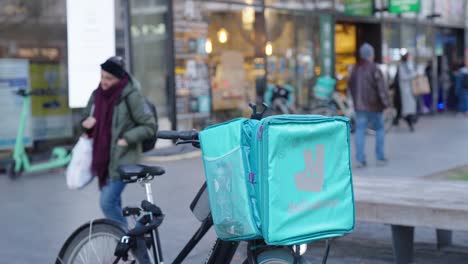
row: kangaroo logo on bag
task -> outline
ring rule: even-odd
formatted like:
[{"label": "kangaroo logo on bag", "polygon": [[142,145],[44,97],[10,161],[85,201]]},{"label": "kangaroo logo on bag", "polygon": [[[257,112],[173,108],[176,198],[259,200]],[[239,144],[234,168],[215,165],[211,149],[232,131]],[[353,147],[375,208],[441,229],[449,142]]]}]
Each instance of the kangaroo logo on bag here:
[{"label": "kangaroo logo on bag", "polygon": [[297,189],[302,191],[320,193],[322,190],[324,181],[325,165],[325,149],[324,145],[317,145],[315,149],[315,160],[313,157],[313,153],[312,149],[304,150],[303,156],[305,165],[305,170],[295,175],[294,176]]}]

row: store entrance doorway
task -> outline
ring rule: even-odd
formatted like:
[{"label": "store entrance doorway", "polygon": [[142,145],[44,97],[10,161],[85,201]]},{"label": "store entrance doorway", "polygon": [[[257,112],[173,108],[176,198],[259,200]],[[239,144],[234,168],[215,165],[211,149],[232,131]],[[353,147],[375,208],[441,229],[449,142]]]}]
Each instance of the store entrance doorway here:
[{"label": "store entrance doorway", "polygon": [[346,93],[347,87],[347,79],[353,67],[359,60],[359,47],[366,42],[373,46],[375,51],[375,62],[380,63],[382,62],[382,30],[380,24],[364,23],[358,23],[340,22],[338,21],[335,25],[335,52],[336,56],[335,73],[337,81],[337,89],[339,92]]}]

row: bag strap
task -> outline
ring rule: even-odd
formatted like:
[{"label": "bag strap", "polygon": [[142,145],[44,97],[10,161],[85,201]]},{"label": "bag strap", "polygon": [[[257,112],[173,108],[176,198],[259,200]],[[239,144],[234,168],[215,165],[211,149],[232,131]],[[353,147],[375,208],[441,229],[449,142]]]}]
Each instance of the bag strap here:
[{"label": "bag strap", "polygon": [[126,96],[125,95],[124,101],[127,109],[129,113],[130,117],[132,121],[132,122],[136,124],[135,119],[134,120],[132,110],[128,104],[127,97],[130,96],[131,93],[134,93],[132,92],[130,93]]}]

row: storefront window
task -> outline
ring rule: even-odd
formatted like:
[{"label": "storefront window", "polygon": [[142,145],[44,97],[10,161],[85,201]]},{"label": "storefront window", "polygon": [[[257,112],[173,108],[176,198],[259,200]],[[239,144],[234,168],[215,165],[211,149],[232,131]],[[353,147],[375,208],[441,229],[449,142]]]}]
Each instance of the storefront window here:
[{"label": "storefront window", "polygon": [[167,72],[167,63],[170,57],[166,52],[166,45],[168,38],[165,19],[167,12],[166,0],[147,0],[143,1],[130,1],[131,5],[131,21],[130,30],[131,36],[132,56],[131,61],[133,73],[141,85],[143,94],[152,102],[156,105],[161,129],[169,129],[170,127],[168,116],[168,97],[166,84]]},{"label": "storefront window", "polygon": [[271,47],[271,54],[267,54],[267,69],[268,83],[276,85],[289,85],[293,88],[296,106],[303,107],[310,105],[311,95],[312,88],[316,80],[316,76],[320,74],[319,49],[319,20],[316,16],[308,16],[295,13],[289,13],[266,9],[266,18],[268,43]]},{"label": "storefront window", "polygon": [[425,69],[432,60],[433,56],[433,29],[428,26],[419,26],[416,36],[416,45],[415,64],[417,72],[421,74],[425,73]]},{"label": "storefront window", "polygon": [[216,10],[207,5],[206,9],[206,17],[210,22],[208,29],[208,38],[211,42],[212,46],[212,50],[209,54],[209,64],[211,76],[213,116],[215,120],[225,120],[236,116],[245,115],[249,113],[248,103],[257,101],[257,91],[263,89],[262,84],[265,72],[264,69],[264,51],[262,43],[264,41],[261,26],[263,19],[262,10],[257,7],[237,5],[225,6],[225,8]]},{"label": "storefront window", "polygon": [[174,1],[174,12],[173,16],[174,30],[175,80],[176,107],[177,115],[177,125],[178,129],[203,128],[210,115],[211,106],[210,89],[210,78],[208,64],[208,46],[210,41],[208,39],[208,23],[202,14],[204,5],[201,1],[183,0]]},{"label": "storefront window", "polygon": [[416,25],[406,24],[401,26],[401,39],[400,37],[401,43],[401,48],[403,48],[407,50],[409,54],[409,63],[413,65],[413,69],[415,65],[416,53]]},{"label": "storefront window", "polygon": [[[61,142],[67,140],[71,140],[75,133],[79,131],[80,109],[73,111],[69,107],[68,97],[69,89],[68,85],[67,32],[66,1],[58,0],[38,0],[34,1],[2,1],[2,7],[0,11],[0,18],[2,22],[0,26],[0,103],[4,121],[0,136],[0,149],[12,148],[20,121],[20,115],[23,103],[23,99],[12,92],[19,89],[31,90],[35,95],[31,96],[31,107],[27,113],[25,135],[27,145],[41,146],[43,142]],[[122,1],[115,0],[115,34],[116,54],[123,56],[126,52],[126,45],[124,37],[125,23],[123,16]],[[96,65],[96,74],[99,74],[99,65]],[[99,86],[96,82],[93,89]]]},{"label": "storefront window", "polygon": [[19,123],[23,100],[12,92],[20,89],[31,90],[44,95],[31,97],[31,107],[27,114],[25,140],[27,144],[41,140],[69,138],[73,135],[71,111],[68,107],[67,72],[67,50],[65,6],[65,1],[3,1],[0,16],[1,23],[0,28],[0,102],[2,114],[2,128],[0,132],[0,149],[7,149],[13,147]]},{"label": "storefront window", "polygon": [[356,64],[357,36],[357,29],[356,25],[350,24],[345,24],[341,23],[335,25],[335,50],[336,56],[335,73],[337,80],[337,91],[345,92],[347,88],[347,83],[348,75],[352,67]]},{"label": "storefront window", "polygon": [[320,35],[318,34],[320,25],[319,19],[317,16],[305,15],[296,15],[296,32],[297,36],[296,49],[296,58],[295,81],[297,89],[297,103],[300,108],[309,107],[313,96],[312,91],[318,77],[321,71],[320,62]]},{"label": "storefront window", "polygon": [[400,24],[395,24],[389,23],[383,25],[383,34],[382,53],[384,66],[385,64],[387,68],[386,74],[389,80],[393,80],[396,74],[398,65],[401,57],[400,54],[400,49],[401,45],[400,40]]},{"label": "storefront window", "polygon": [[201,128],[211,123],[223,121],[249,113],[248,102],[256,103],[256,91],[262,89],[261,85],[264,78],[263,41],[261,37],[262,9],[255,5],[249,6],[245,5],[203,1],[180,0],[175,2],[174,8],[175,56],[175,66],[178,126],[180,129],[187,128]]}]

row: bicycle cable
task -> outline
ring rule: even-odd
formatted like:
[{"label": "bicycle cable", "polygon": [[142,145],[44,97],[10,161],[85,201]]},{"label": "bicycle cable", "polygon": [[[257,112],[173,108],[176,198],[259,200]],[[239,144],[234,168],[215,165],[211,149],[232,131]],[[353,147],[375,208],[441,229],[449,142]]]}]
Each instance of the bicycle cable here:
[{"label": "bicycle cable", "polygon": [[327,238],[326,243],[326,249],[324,257],[322,261],[322,264],[326,264],[330,249],[330,242]]}]

